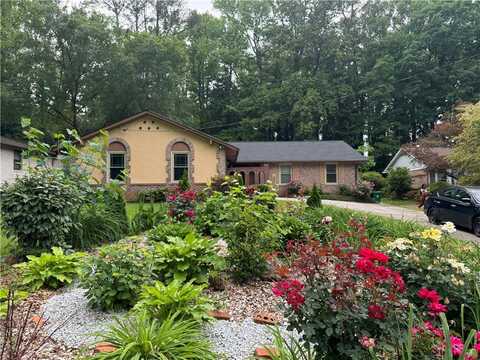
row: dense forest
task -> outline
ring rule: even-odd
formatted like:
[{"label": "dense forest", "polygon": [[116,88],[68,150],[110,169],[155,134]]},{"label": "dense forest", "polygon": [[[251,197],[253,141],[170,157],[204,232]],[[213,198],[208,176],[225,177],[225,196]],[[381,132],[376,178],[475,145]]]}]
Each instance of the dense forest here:
[{"label": "dense forest", "polygon": [[226,140],[274,140],[331,139],[342,139],[355,146],[361,145],[366,134],[375,152],[377,168],[381,169],[400,145],[428,133],[440,114],[450,111],[458,101],[477,101],[480,97],[480,1],[455,1],[301,0],[295,1],[263,0],[214,0],[219,16],[188,11],[181,0],[84,0],[75,9],[55,0],[1,0],[1,134],[15,136],[21,133],[20,117],[31,117],[33,125],[49,133],[75,127],[82,133],[146,109],[164,113]]}]

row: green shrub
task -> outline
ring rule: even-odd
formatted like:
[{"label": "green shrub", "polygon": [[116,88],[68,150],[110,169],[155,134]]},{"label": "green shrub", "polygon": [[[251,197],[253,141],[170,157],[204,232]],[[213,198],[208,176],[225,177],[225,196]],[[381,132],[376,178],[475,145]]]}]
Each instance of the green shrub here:
[{"label": "green shrub", "polygon": [[271,360],[313,360],[317,359],[316,353],[313,348],[309,343],[306,343],[296,339],[294,335],[287,335],[285,339],[278,327],[269,328],[273,338],[273,347],[267,344],[266,349],[270,349],[268,350]]},{"label": "green shrub", "polygon": [[226,214],[228,220],[225,225],[224,238],[228,244],[228,250],[227,263],[234,279],[238,281],[245,281],[263,276],[267,269],[267,265],[264,254],[273,250],[279,247],[280,243],[279,239],[281,231],[280,227],[273,214],[265,206],[254,204],[245,203],[240,207],[230,208],[230,212]]},{"label": "green shrub", "polygon": [[306,239],[306,237],[312,234],[312,229],[310,225],[297,216],[286,213],[280,213],[278,219],[279,223],[282,230],[280,238],[283,248],[284,248],[289,240],[297,240],[301,241]]},{"label": "green shrub", "polygon": [[149,249],[134,243],[117,243],[104,246],[99,249],[98,255],[92,255],[87,263],[81,278],[81,287],[87,289],[86,295],[91,306],[97,307],[106,310],[122,308],[131,308],[136,302],[142,285],[149,282],[152,276],[152,263]]},{"label": "green shrub", "polygon": [[411,189],[411,185],[412,181],[411,177],[407,168],[400,167],[391,170],[388,174],[386,181],[388,190],[392,195],[392,196],[396,198],[400,198]]},{"label": "green shrub", "polygon": [[185,223],[163,223],[165,224],[160,224],[155,227],[149,231],[148,235],[148,239],[152,241],[159,242],[167,242],[168,238],[173,237],[185,238],[189,233],[196,233],[195,227],[193,225]]},{"label": "green shrub", "polygon": [[316,185],[317,184],[314,184],[311,191],[309,198],[307,200],[307,205],[312,208],[316,208],[321,207],[321,201],[320,192]]},{"label": "green shrub", "polygon": [[449,186],[449,184],[445,181],[438,181],[431,183],[428,187],[428,191],[432,194],[434,194],[440,191]]},{"label": "green shrub", "polygon": [[141,202],[151,202],[155,203],[164,202],[166,201],[166,196],[168,192],[168,189],[164,188],[157,188],[159,189],[154,189],[146,190],[139,192],[138,196],[138,200]]},{"label": "green shrub", "polygon": [[5,227],[0,218],[0,265],[8,261],[8,257],[15,256],[19,249],[19,246],[17,237],[11,234]]},{"label": "green shrub", "polygon": [[5,225],[15,233],[24,248],[30,247],[45,248],[53,245],[64,244],[66,236],[75,226],[74,220],[84,201],[82,194],[77,187],[61,170],[49,168],[50,169],[40,168],[31,171],[25,176],[18,178],[13,184],[2,186],[0,193],[2,217]]},{"label": "green shrub", "polygon": [[147,206],[140,202],[138,210],[135,214],[131,222],[131,229],[132,233],[136,234],[152,229],[156,225],[165,221],[166,221],[167,217],[165,212],[163,208],[155,209],[153,202]]},{"label": "green shrub", "polygon": [[358,183],[352,191],[352,195],[355,199],[356,200],[362,202],[370,202],[372,201],[371,196],[372,191],[374,186],[373,183],[367,181],[363,181],[359,183]]},{"label": "green shrub", "polygon": [[77,219],[78,223],[72,232],[68,235],[69,241],[74,247],[84,249],[104,243],[114,242],[126,235],[126,230],[123,215],[113,210],[102,203],[92,204],[86,205],[81,209]]},{"label": "green shrub", "polygon": [[197,283],[204,283],[208,281],[208,272],[213,268],[217,258],[215,247],[215,243],[213,240],[201,237],[194,233],[190,233],[183,238],[178,237],[170,238],[168,242],[160,242],[154,246],[154,272],[157,278],[165,283],[175,279],[182,282],[193,280]]},{"label": "green shrub", "polygon": [[118,349],[110,353],[97,353],[93,359],[110,360],[180,359],[199,360],[214,360],[218,357],[211,351],[209,342],[205,340],[198,321],[192,320],[185,320],[177,319],[175,313],[162,321],[151,319],[146,313],[141,313],[136,316],[121,320],[117,320],[106,333],[99,334],[102,340],[112,344]]},{"label": "green shrub", "polygon": [[56,289],[66,284],[70,284],[80,272],[80,261],[86,255],[83,253],[73,253],[69,255],[65,255],[62,249],[58,247],[52,247],[52,253],[42,253],[40,257],[34,256],[27,256],[28,262],[15,265],[22,271],[22,284],[29,286],[33,291],[45,286],[49,288]]},{"label": "green shrub", "polygon": [[184,192],[190,189],[190,184],[188,178],[188,171],[184,171],[179,181],[178,185],[181,190],[182,191]]},{"label": "green shrub", "polygon": [[[0,319],[5,317],[7,315],[8,303],[8,297],[9,289],[7,288],[0,288]],[[13,303],[16,304],[28,297],[29,293],[26,291],[20,291],[16,290],[14,293],[13,298]]]},{"label": "green shrub", "polygon": [[102,185],[96,193],[97,197],[97,201],[102,203],[112,212],[116,213],[116,217],[119,221],[122,227],[123,233],[127,233],[129,229],[129,222],[127,214],[125,198],[125,191],[120,182],[114,180],[106,183]]},{"label": "green shrub", "polygon": [[156,281],[152,286],[148,285],[144,285],[141,293],[139,302],[136,304],[135,309],[141,311],[146,311],[152,317],[159,320],[165,320],[170,314],[177,313],[179,318],[184,319],[205,320],[209,319],[208,312],[214,308],[207,297],[201,296],[206,285],[194,285],[192,280],[187,283],[183,283],[177,280],[173,280],[166,287],[161,281]]},{"label": "green shrub", "polygon": [[374,189],[375,191],[379,191],[383,189],[386,185],[386,180],[384,176],[381,173],[373,171],[368,171],[361,174],[361,178],[363,181],[367,181],[373,183],[374,185]]},{"label": "green shrub", "polygon": [[339,185],[338,190],[338,194],[344,196],[352,196],[353,193],[351,188],[349,186],[345,185],[341,184],[343,185]]}]

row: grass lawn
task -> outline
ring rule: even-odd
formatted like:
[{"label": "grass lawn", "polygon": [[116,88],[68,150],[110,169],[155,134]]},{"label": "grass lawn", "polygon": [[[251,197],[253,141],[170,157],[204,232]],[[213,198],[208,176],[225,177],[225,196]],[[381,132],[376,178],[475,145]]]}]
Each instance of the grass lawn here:
[{"label": "grass lawn", "polygon": [[[127,215],[130,221],[131,220],[132,220],[136,213],[137,213],[140,206],[140,203],[136,202],[128,202],[126,207],[127,211]],[[162,208],[166,208],[166,203],[154,203],[153,205],[156,211],[157,210]],[[150,203],[142,205],[145,207],[148,207],[152,205],[148,204]]]},{"label": "grass lawn", "polygon": [[404,208],[411,210],[419,211],[423,211],[423,209],[422,208],[418,208],[418,205],[415,200],[407,200],[393,199],[383,198],[381,202],[382,204],[396,206]]}]

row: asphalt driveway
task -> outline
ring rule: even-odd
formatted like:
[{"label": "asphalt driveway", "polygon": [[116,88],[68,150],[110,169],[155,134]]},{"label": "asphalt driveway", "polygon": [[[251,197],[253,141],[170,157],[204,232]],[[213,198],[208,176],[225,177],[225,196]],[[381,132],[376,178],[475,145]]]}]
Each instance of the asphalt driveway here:
[{"label": "asphalt driveway", "polygon": [[[322,204],[345,208],[353,210],[367,212],[382,216],[389,217],[401,220],[412,220],[424,225],[432,226],[434,225],[428,223],[428,219],[422,210],[417,211],[395,206],[372,203],[364,203],[330,200],[322,200]],[[453,236],[460,239],[472,241],[480,244],[480,238],[476,237],[473,233],[457,229]]]}]

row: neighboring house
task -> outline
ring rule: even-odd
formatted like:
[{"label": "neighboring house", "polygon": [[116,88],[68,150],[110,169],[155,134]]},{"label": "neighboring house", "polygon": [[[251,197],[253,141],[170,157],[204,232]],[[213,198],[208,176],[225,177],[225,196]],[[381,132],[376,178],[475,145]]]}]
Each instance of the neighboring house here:
[{"label": "neighboring house", "polygon": [[456,184],[455,170],[450,169],[446,159],[452,149],[445,147],[432,147],[425,149],[421,153],[417,149],[417,154],[405,147],[401,147],[384,170],[384,173],[388,173],[392,169],[403,167],[407,168],[412,178],[412,188],[420,188],[422,184],[428,185],[434,182],[441,181],[445,181],[450,184]]},{"label": "neighboring house", "polygon": [[1,183],[14,181],[18,176],[24,175],[25,167],[25,163],[22,158],[22,151],[27,148],[27,144],[23,142],[6,137],[0,136],[0,148],[1,168],[0,181]]},{"label": "neighboring house", "polygon": [[[358,178],[358,165],[365,161],[364,157],[342,141],[268,142],[248,142],[228,143],[157,113],[145,111],[115,123],[105,128],[109,136],[107,167],[103,174],[96,174],[97,179],[103,181],[117,178],[125,171],[128,175],[126,179],[127,189],[127,198],[133,199],[138,191],[166,186],[171,187],[176,186],[185,171],[194,189],[204,187],[215,176],[220,176],[237,171],[241,173],[247,185],[259,184],[270,180],[283,191],[291,180],[301,181],[305,186],[320,185],[325,192],[337,191],[339,185],[355,186]],[[99,130],[81,138],[84,142],[96,138],[99,134]]]}]

